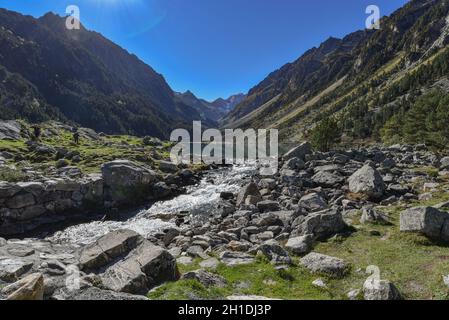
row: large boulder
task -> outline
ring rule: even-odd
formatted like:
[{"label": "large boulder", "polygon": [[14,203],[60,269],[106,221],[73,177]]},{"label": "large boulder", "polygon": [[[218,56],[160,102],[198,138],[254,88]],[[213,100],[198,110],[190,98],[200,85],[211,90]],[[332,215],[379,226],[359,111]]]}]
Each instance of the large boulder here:
[{"label": "large boulder", "polygon": [[121,205],[132,203],[142,200],[151,194],[151,187],[159,181],[159,176],[153,171],[135,163],[127,160],[117,160],[105,164],[101,167],[104,186],[105,198],[110,201],[116,204]]},{"label": "large boulder", "polygon": [[399,291],[394,284],[386,280],[368,279],[364,284],[363,288],[364,300],[401,300],[401,295]]},{"label": "large boulder", "polygon": [[284,160],[288,160],[294,158],[298,158],[304,161],[305,161],[306,156],[313,153],[311,144],[307,142],[305,142],[294,148],[289,151],[283,156]]},{"label": "large boulder", "polygon": [[40,273],[35,273],[29,275],[22,279],[6,287],[1,290],[2,294],[7,296],[6,300],[43,300],[44,290],[44,276]]},{"label": "large boulder", "polygon": [[347,226],[344,221],[341,213],[337,208],[332,208],[332,209],[321,211],[304,216],[300,216],[293,222],[292,227],[293,230],[290,237],[294,237],[308,235],[312,235],[314,238],[314,240],[324,240],[344,230]]},{"label": "large boulder", "polygon": [[277,241],[273,240],[268,240],[250,250],[250,253],[258,254],[259,253],[263,254],[271,263],[276,264],[291,264],[292,260],[288,253],[281,247]]},{"label": "large boulder", "polygon": [[437,240],[449,241],[449,214],[432,207],[416,207],[408,209],[401,213],[400,220],[400,230],[404,232],[418,232],[430,238]]},{"label": "large boulder", "polygon": [[137,247],[138,243],[142,241],[141,236],[135,232],[130,230],[119,230],[107,234],[99,239],[95,242],[85,247],[81,250],[79,262],[82,270],[91,270],[98,269],[108,264],[118,257],[122,256]]},{"label": "large boulder", "polygon": [[200,269],[195,271],[188,272],[181,277],[181,280],[195,280],[199,282],[205,286],[206,287],[216,287],[223,288],[227,286],[227,280],[220,276],[204,270]]},{"label": "large boulder", "polygon": [[313,243],[313,236],[311,235],[306,235],[302,236],[289,238],[285,246],[287,250],[291,251],[292,253],[297,255],[301,255],[309,253],[312,249]]},{"label": "large boulder", "polygon": [[166,281],[177,280],[179,276],[176,264],[176,259],[166,250],[160,247],[154,245],[133,231],[127,230],[119,230],[110,233],[102,237],[92,244],[87,246],[81,250],[80,257],[80,269],[90,271],[100,276],[104,287],[110,290],[118,292],[124,292],[134,294],[145,294],[152,288]]},{"label": "large boulder", "polygon": [[324,274],[330,277],[335,278],[340,278],[346,275],[349,270],[349,266],[344,260],[337,258],[313,252],[303,257],[300,261],[301,265],[308,269],[310,271],[314,273]]},{"label": "large boulder", "polygon": [[0,121],[0,140],[18,140],[22,137],[21,136],[22,127],[19,122],[12,120],[8,120],[10,121]]},{"label": "large boulder", "polygon": [[243,204],[245,204],[246,199],[249,197],[253,197],[254,199],[255,204],[261,201],[262,201],[262,197],[256,184],[252,182],[247,185],[243,187],[240,191],[237,196],[237,206],[239,206]]},{"label": "large boulder", "polygon": [[353,174],[349,179],[349,188],[350,192],[357,194],[361,194],[366,196],[370,198],[377,199],[382,197],[385,191],[385,184],[382,177],[378,171],[374,168],[371,165],[367,164]]}]

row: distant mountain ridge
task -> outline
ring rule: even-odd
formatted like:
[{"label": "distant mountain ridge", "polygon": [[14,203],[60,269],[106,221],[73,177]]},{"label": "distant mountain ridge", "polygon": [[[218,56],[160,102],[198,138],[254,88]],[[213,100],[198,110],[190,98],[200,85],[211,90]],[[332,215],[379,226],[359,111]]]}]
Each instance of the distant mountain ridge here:
[{"label": "distant mountain ridge", "polygon": [[342,39],[330,38],[316,48],[312,48],[295,61],[284,66],[270,75],[249,91],[247,97],[224,118],[224,124],[231,127],[278,128],[283,142],[295,142],[308,138],[309,132],[323,119],[335,116],[343,130],[341,138],[351,141],[359,139],[379,139],[381,130],[391,117],[399,112],[406,112],[414,102],[416,97],[437,86],[449,93],[449,87],[441,84],[447,83],[449,72],[446,61],[449,56],[449,2],[445,0],[412,0],[388,17],[381,18],[381,30],[365,30],[352,33]]},{"label": "distant mountain ridge", "polygon": [[194,108],[183,103],[176,96],[163,77],[136,57],[96,32],[86,30],[83,26],[80,30],[68,30],[65,26],[65,19],[50,12],[38,19],[0,8],[0,117],[4,119],[23,118],[30,121],[41,121],[52,119],[67,121],[108,133],[143,135],[151,135],[166,138],[175,127],[191,127],[191,121],[201,119],[200,113]]}]

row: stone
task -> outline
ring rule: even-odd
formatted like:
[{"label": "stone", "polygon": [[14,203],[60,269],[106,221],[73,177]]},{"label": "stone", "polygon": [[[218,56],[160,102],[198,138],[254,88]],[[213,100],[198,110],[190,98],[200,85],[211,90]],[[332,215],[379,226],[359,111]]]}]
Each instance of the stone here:
[{"label": "stone", "polygon": [[18,281],[6,287],[1,290],[3,294],[7,296],[6,300],[43,300],[44,290],[44,276],[40,273],[33,273]]},{"label": "stone", "polygon": [[416,207],[405,210],[401,213],[400,220],[400,230],[404,232],[418,232],[430,238],[437,240],[449,241],[449,214],[432,207]]},{"label": "stone", "polygon": [[6,120],[8,121],[1,120],[0,123],[0,140],[19,140],[21,137],[21,132],[22,128],[21,124],[17,121],[13,120]]},{"label": "stone", "polygon": [[252,182],[242,188],[238,194],[237,197],[236,205],[239,206],[245,203],[246,200],[248,196],[251,196],[255,198],[256,202],[256,203],[262,201],[262,198],[256,184]]},{"label": "stone", "polygon": [[349,179],[349,188],[350,192],[357,194],[361,194],[366,196],[370,198],[377,199],[382,197],[385,191],[385,185],[382,177],[378,171],[370,165],[367,164],[353,174]]},{"label": "stone", "polygon": [[218,267],[219,263],[220,263],[218,259],[214,258],[209,258],[209,259],[202,261],[199,265],[201,268],[214,270]]},{"label": "stone", "polygon": [[447,276],[443,276],[443,282],[448,288],[449,286],[449,275],[445,275]]},{"label": "stone", "polygon": [[326,289],[327,287],[326,283],[321,279],[317,279],[313,281],[312,284],[313,285],[316,287],[323,289]]},{"label": "stone", "polygon": [[11,255],[17,257],[26,257],[34,254],[35,252],[36,251],[32,248],[28,246],[24,246],[18,245],[20,246],[12,246],[8,248],[7,247],[7,252]]},{"label": "stone", "polygon": [[440,159],[440,170],[449,170],[449,157],[442,157],[444,158]]},{"label": "stone", "polygon": [[273,240],[269,240],[261,244],[250,250],[250,253],[257,253],[261,252],[271,263],[276,264],[291,264],[292,260],[287,251],[281,247],[277,241]]},{"label": "stone", "polygon": [[367,279],[364,284],[363,288],[364,300],[401,300],[401,295],[397,288],[396,288],[394,284],[386,280]]},{"label": "stone", "polygon": [[7,200],[5,205],[9,208],[14,209],[18,209],[33,205],[35,204],[35,200],[34,196],[30,193],[23,193],[25,194],[20,194],[16,195],[12,198]]},{"label": "stone", "polygon": [[189,265],[193,264],[193,260],[192,257],[186,256],[182,256],[177,259],[177,263],[183,265]]},{"label": "stone", "polygon": [[108,289],[119,292],[124,292],[134,294],[146,294],[152,288],[167,281],[172,281],[177,280],[179,276],[176,264],[176,260],[168,251],[145,240],[137,248],[133,250],[124,258],[108,267],[101,275],[103,285]]},{"label": "stone", "polygon": [[214,287],[223,288],[227,286],[227,280],[220,276],[204,270],[200,269],[201,270],[192,271],[185,274],[181,277],[181,280],[195,280],[199,282],[206,287]]},{"label": "stone", "polygon": [[280,210],[280,206],[278,202],[276,201],[269,200],[265,200],[257,203],[257,208],[262,212],[278,211]]},{"label": "stone", "polygon": [[25,262],[18,259],[13,259],[7,258],[0,260],[0,280],[8,282],[17,281],[19,277],[29,271],[34,264],[31,262]]},{"label": "stone", "polygon": [[201,246],[197,245],[191,245],[186,251],[187,255],[188,255],[194,258],[198,258],[206,259],[210,257],[205,253],[203,248]]},{"label": "stone", "polygon": [[292,237],[308,235],[313,235],[314,240],[325,240],[335,234],[340,232],[344,230],[347,226],[344,221],[341,213],[338,209],[332,208],[334,209],[325,210],[310,214],[306,216],[300,216],[293,222],[292,227],[293,230],[291,234]]},{"label": "stone", "polygon": [[296,158],[292,158],[285,162],[284,166],[283,167],[294,171],[303,170],[305,167],[305,163],[302,159],[295,157]]},{"label": "stone", "polygon": [[313,182],[319,186],[332,188],[340,185],[344,183],[345,179],[344,177],[338,175],[331,172],[325,171],[319,171],[311,178]]},{"label": "stone", "polygon": [[40,205],[35,205],[33,206],[32,206],[25,208],[17,218],[17,220],[24,221],[31,220],[33,219],[41,216],[47,212],[47,210],[44,206]]},{"label": "stone", "polygon": [[75,290],[69,291],[64,289],[60,290],[52,296],[52,299],[59,300],[89,301],[110,301],[143,300],[145,301],[150,300],[144,296],[128,294],[129,293],[116,292],[109,290],[103,290],[99,288],[95,287],[88,287],[80,290]]},{"label": "stone", "polygon": [[306,208],[307,209],[313,211],[317,211],[322,210],[326,208],[326,203],[322,197],[316,193],[311,193],[302,197],[299,201],[299,205]]},{"label": "stone", "polygon": [[262,296],[252,295],[231,295],[233,296],[228,296],[227,295],[226,300],[239,301],[267,301],[280,300],[278,299],[270,298]]},{"label": "stone", "polygon": [[254,262],[254,257],[246,253],[237,252],[229,251],[225,251],[220,254],[220,261],[226,265],[227,266],[234,266],[239,265],[250,264]]},{"label": "stone", "polygon": [[106,265],[116,258],[125,254],[137,247],[138,242],[142,241],[141,236],[135,232],[130,230],[118,230],[107,234],[99,239],[95,242],[83,248],[80,254],[80,266],[82,270],[86,270],[97,269]]},{"label": "stone", "polygon": [[241,252],[245,252],[248,251],[251,246],[251,243],[247,242],[232,240],[226,246],[229,250]]},{"label": "stone", "polygon": [[385,214],[375,209],[371,206],[366,206],[362,208],[362,215],[360,221],[363,224],[370,223],[389,224],[389,217]]},{"label": "stone", "polygon": [[261,179],[259,183],[260,188],[263,189],[274,190],[276,187],[276,180],[274,179],[268,178],[264,178],[266,179]]},{"label": "stone", "polygon": [[283,159],[287,161],[288,160],[294,158],[298,158],[304,161],[307,155],[309,155],[313,153],[311,144],[307,142],[305,142],[287,152],[283,157]]},{"label": "stone", "polygon": [[347,294],[348,299],[351,300],[359,300],[360,294],[361,294],[361,290],[357,289],[356,289],[349,291]]},{"label": "stone", "polygon": [[294,254],[299,255],[307,254],[308,253],[312,250],[313,242],[313,236],[308,234],[306,235],[297,237],[289,238],[285,246],[287,250],[288,250]]},{"label": "stone", "polygon": [[152,191],[150,187],[159,181],[158,175],[153,171],[135,163],[127,160],[117,160],[105,164],[101,167],[104,184],[104,190],[108,199],[118,204],[126,204],[141,200],[137,198],[146,192],[149,194]]},{"label": "stone", "polygon": [[335,278],[342,278],[347,274],[349,270],[349,266],[346,262],[341,259],[317,253],[313,252],[307,255],[300,260],[301,265],[302,265],[306,268],[313,273],[317,273],[324,274],[330,277]]}]

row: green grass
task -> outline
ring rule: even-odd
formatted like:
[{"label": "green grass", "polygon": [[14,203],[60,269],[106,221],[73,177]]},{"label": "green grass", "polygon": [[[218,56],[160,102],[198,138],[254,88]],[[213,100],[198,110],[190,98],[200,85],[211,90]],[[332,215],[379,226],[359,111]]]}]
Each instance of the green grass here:
[{"label": "green grass", "polygon": [[[291,267],[287,270],[277,270],[269,262],[259,259],[255,263],[251,264],[232,267],[228,267],[222,264],[219,265],[215,273],[223,277],[227,280],[228,284],[225,288],[206,288],[196,281],[179,281],[166,284],[160,287],[149,294],[149,298],[154,299],[169,300],[174,299],[178,300],[199,299],[222,299],[230,295],[254,295],[265,296],[271,298],[294,299],[305,299],[328,300],[337,297],[329,291],[320,289],[312,285],[313,281],[318,278],[318,275],[312,275],[303,268],[298,266]],[[198,269],[195,264],[188,269]]]}]

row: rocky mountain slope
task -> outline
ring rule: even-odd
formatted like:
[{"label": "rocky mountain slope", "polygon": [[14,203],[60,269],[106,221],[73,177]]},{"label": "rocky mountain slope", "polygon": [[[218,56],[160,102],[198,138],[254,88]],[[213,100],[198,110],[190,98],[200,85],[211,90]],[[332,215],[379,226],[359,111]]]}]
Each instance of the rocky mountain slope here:
[{"label": "rocky mountain slope", "polygon": [[342,135],[352,140],[372,138],[378,138],[380,130],[391,117],[398,112],[400,108],[407,109],[414,103],[416,97],[439,84],[445,92],[449,91],[449,87],[445,85],[448,73],[446,64],[448,51],[449,2],[444,0],[413,0],[390,16],[382,19],[380,30],[370,31],[358,31],[341,39],[329,38],[317,48],[312,48],[296,61],[288,64],[271,74],[259,84],[250,90],[247,98],[234,109],[224,120],[226,124],[235,127],[275,127],[280,129],[285,141],[297,141],[308,135],[308,131],[313,128],[320,120],[333,115],[337,116],[342,129]]},{"label": "rocky mountain slope", "polygon": [[233,95],[226,99],[219,98],[211,102],[198,98],[190,91],[187,91],[183,93],[176,93],[176,98],[182,103],[195,109],[201,116],[201,120],[206,121],[211,121],[216,122],[221,120],[225,116],[239,103],[245,98],[244,94]]},{"label": "rocky mountain slope", "polygon": [[23,118],[32,121],[40,121],[52,119],[67,121],[108,133],[126,133],[166,137],[173,128],[191,125],[191,121],[200,119],[199,113],[193,108],[179,101],[162,76],[137,58],[99,34],[82,28],[78,30],[66,30],[64,18],[49,13],[39,19],[0,9],[0,114],[3,119]]}]

